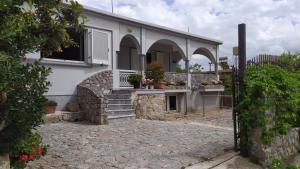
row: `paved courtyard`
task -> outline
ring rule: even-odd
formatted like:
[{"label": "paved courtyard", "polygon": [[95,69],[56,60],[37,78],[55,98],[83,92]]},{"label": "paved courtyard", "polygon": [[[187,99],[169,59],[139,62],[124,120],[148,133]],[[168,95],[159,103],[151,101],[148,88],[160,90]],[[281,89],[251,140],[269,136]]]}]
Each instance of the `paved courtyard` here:
[{"label": "paved courtyard", "polygon": [[[180,119],[176,121],[162,121],[140,120],[139,119],[129,123],[123,123],[104,126],[92,125],[84,122],[78,123],[70,123],[66,122],[58,123],[51,123],[43,125],[38,129],[43,136],[45,143],[51,145],[47,155],[41,159],[30,164],[33,168],[54,169],[111,169],[115,168],[122,169],[136,169],[140,168],[147,169],[158,169],[162,168],[175,169],[211,159],[222,154],[226,151],[233,148],[233,133],[232,129],[226,126],[216,126],[213,124],[199,122],[186,119]],[[225,121],[221,117],[218,121]]]}]

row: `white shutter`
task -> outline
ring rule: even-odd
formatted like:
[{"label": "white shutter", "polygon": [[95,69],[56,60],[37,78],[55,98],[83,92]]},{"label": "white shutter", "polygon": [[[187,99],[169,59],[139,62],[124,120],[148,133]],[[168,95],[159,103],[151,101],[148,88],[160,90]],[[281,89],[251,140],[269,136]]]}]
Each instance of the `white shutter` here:
[{"label": "white shutter", "polygon": [[109,63],[109,55],[110,51],[109,46],[109,33],[107,32],[102,31],[94,29],[92,29],[92,33],[91,37],[92,41],[91,46],[89,45],[91,48],[89,50],[91,54],[92,64],[101,64],[108,65]]}]

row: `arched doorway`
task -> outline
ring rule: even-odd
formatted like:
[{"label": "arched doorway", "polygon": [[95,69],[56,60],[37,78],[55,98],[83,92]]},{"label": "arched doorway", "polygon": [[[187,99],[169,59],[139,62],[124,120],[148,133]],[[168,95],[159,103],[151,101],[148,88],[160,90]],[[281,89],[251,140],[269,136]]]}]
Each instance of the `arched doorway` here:
[{"label": "arched doorway", "polygon": [[164,39],[157,41],[151,45],[146,54],[145,63],[147,68],[147,65],[153,63],[151,62],[157,61],[161,63],[164,66],[165,72],[176,72],[176,66],[180,65],[184,65],[184,62],[180,60],[186,60],[186,57],[184,53],[180,47],[174,42],[170,40]]},{"label": "arched doorway", "polygon": [[136,38],[131,35],[127,35],[123,37],[120,43],[120,50],[118,54],[118,69],[127,70],[140,70],[141,67],[139,55],[140,53],[140,47],[139,43],[136,39]]}]

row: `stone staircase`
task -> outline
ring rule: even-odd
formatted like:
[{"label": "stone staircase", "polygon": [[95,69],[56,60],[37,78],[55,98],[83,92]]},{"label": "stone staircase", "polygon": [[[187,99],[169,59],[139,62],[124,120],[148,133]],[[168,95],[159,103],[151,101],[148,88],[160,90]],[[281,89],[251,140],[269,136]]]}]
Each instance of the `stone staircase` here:
[{"label": "stone staircase", "polygon": [[131,120],[134,120],[136,116],[135,113],[135,109],[134,111],[133,106],[131,103],[131,95],[130,91],[123,91],[119,90],[121,91],[113,91],[112,94],[106,95],[105,98],[107,101],[107,108],[105,109],[105,113],[107,116],[108,125],[109,124],[114,123],[123,122]]}]

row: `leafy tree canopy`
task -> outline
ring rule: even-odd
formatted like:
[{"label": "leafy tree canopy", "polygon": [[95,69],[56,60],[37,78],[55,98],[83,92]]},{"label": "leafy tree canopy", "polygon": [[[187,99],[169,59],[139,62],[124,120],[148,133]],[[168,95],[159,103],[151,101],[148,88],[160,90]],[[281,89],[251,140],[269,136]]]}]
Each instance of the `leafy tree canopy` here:
[{"label": "leafy tree canopy", "polygon": [[36,63],[33,64],[21,62],[26,53],[32,52],[43,51],[47,56],[54,51],[60,51],[63,47],[67,47],[75,44],[66,31],[67,27],[73,27],[78,31],[82,30],[81,24],[84,19],[82,15],[82,8],[80,4],[74,1],[67,1],[68,5],[61,0],[1,0],[0,3],[0,154],[10,152],[19,141],[31,132],[32,129],[41,124],[46,100],[43,94],[47,91],[49,84],[47,77],[50,70]]}]

